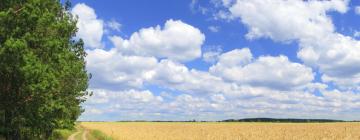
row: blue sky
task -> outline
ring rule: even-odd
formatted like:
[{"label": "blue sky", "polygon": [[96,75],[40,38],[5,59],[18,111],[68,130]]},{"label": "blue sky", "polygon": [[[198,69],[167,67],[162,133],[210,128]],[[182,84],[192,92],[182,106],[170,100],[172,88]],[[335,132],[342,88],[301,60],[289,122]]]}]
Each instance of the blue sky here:
[{"label": "blue sky", "polygon": [[332,0],[328,1],[312,1],[256,0],[252,1],[240,0],[178,0],[174,1],[162,0],[149,0],[98,1],[72,0],[73,8],[70,12],[79,18],[77,37],[84,39],[87,52],[87,69],[93,76],[88,89],[95,93],[83,106],[86,110],[79,120],[100,120],[105,121],[128,120],[218,120],[232,118],[259,117],[270,117],[323,118],[352,120],[359,119],[360,83],[360,57],[360,26],[358,22],[360,15],[359,1]]}]

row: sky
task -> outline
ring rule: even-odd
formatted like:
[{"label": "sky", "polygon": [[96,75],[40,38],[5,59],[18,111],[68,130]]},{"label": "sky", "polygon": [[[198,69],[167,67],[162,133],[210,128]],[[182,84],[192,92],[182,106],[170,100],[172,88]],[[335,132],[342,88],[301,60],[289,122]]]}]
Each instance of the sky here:
[{"label": "sky", "polygon": [[72,0],[73,7],[69,12],[77,17],[79,29],[74,39],[84,39],[87,54],[86,61],[86,68],[92,75],[88,89],[94,93],[82,106],[86,110],[78,119],[82,121],[158,120],[204,120],[209,121],[255,117],[294,118],[314,118],[352,120],[360,120],[360,0],[329,0],[325,1],[309,0],[208,0],[123,0],[119,1],[111,0],[96,1],[92,0]]}]

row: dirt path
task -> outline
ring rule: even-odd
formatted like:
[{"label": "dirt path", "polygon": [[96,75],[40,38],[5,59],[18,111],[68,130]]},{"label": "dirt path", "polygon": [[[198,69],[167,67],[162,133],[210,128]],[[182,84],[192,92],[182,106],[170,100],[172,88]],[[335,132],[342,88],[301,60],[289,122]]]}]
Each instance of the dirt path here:
[{"label": "dirt path", "polygon": [[87,140],[87,136],[89,132],[90,131],[80,126],[79,127],[81,128],[77,128],[77,132],[76,132],[69,136],[67,140],[77,140],[76,137],[77,135],[81,135],[81,140]]},{"label": "dirt path", "polygon": [[75,136],[81,133],[81,131],[77,131],[79,132],[74,133],[68,137],[68,140],[75,140]]},{"label": "dirt path", "polygon": [[82,140],[87,140],[87,137],[86,137],[88,133],[88,130],[84,129],[83,133],[82,134]]}]

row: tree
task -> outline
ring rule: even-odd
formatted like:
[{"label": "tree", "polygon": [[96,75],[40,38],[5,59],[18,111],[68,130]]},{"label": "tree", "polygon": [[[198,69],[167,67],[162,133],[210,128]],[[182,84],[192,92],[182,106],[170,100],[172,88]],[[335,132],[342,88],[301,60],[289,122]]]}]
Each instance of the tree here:
[{"label": "tree", "polygon": [[75,34],[77,30],[76,25],[76,20],[69,12],[69,4],[67,1],[64,7],[58,0],[1,0],[0,3],[0,134],[5,135],[6,139],[47,139],[55,128],[72,128],[76,120],[83,110],[80,105],[88,94],[87,90],[89,77],[85,68],[85,55],[83,40],[74,40]]}]

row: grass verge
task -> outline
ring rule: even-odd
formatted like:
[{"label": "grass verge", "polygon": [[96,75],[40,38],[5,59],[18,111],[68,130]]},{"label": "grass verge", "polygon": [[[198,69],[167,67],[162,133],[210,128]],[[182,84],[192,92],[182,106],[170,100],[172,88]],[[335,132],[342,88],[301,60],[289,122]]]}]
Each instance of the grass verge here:
[{"label": "grass verge", "polygon": [[57,129],[55,130],[54,131],[51,137],[50,136],[50,140],[65,140],[72,134],[76,132],[75,128],[74,130],[64,129]]},{"label": "grass verge", "polygon": [[89,130],[88,137],[89,140],[113,140],[113,139],[105,134],[98,130]]}]

